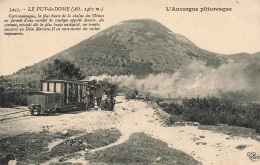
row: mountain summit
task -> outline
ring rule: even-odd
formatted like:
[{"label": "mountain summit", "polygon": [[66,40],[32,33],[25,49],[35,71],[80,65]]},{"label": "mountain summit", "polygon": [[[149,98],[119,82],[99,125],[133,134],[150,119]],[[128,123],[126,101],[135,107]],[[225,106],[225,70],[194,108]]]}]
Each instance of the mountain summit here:
[{"label": "mountain summit", "polygon": [[81,68],[86,75],[98,75],[102,74],[117,75],[127,75],[131,74],[138,75],[146,75],[150,73],[155,73],[164,71],[171,72],[184,66],[189,64],[195,60],[203,61],[207,66],[214,67],[218,67],[221,63],[221,56],[217,54],[199,48],[193,43],[182,35],[173,32],[157,21],[150,19],[140,19],[136,20],[132,20],[124,21],[104,30],[93,36],[41,62],[32,67],[20,71],[28,71],[36,67],[43,66],[48,62],[56,58],[61,59],[67,59],[73,62],[77,66]]},{"label": "mountain summit", "polygon": [[199,48],[193,43],[182,35],[173,32],[158,22],[150,19],[140,19],[138,20],[132,20],[124,21],[111,27],[68,49],[56,55],[55,58],[63,57],[67,59],[71,59],[74,63],[82,68],[85,73],[90,74],[104,74],[104,73],[113,75],[116,74],[145,74],[155,72],[168,71],[172,71],[190,63],[195,59],[204,61],[207,65],[217,67],[220,63],[220,59],[216,54],[205,51]]}]

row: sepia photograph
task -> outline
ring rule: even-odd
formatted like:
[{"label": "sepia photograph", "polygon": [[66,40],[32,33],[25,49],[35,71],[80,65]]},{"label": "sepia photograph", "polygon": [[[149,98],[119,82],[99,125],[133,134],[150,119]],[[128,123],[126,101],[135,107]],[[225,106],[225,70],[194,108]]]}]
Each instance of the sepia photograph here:
[{"label": "sepia photograph", "polygon": [[254,0],[72,0],[0,0],[0,165],[133,165],[140,164],[153,165],[260,165],[260,0]]}]

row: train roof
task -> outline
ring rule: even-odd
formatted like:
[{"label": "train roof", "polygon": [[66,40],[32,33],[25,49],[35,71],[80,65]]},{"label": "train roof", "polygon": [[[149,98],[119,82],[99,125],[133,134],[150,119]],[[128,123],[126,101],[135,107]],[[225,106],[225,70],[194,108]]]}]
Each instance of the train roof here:
[{"label": "train roof", "polygon": [[75,81],[61,80],[41,80],[41,82],[54,82],[67,83],[81,84],[88,84],[92,82],[90,81]]},{"label": "train roof", "polygon": [[29,92],[29,95],[34,94],[61,94],[59,93],[47,91],[32,91],[34,92]]}]

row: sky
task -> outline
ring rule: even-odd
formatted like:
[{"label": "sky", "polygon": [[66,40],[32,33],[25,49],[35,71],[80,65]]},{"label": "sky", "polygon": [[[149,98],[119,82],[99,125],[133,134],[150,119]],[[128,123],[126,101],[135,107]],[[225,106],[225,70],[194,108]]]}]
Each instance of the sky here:
[{"label": "sky", "polygon": [[[185,36],[199,47],[214,52],[224,54],[231,54],[243,52],[251,53],[260,52],[260,0],[0,0],[0,75],[8,75],[13,73],[24,67],[32,65],[56,54],[63,50],[68,48],[86,39],[99,32],[124,20],[149,18],[160,22],[174,32]],[[105,22],[102,25],[100,31],[81,31],[59,32],[29,32],[22,36],[5,36],[3,30],[3,20],[8,17],[10,8],[22,8],[26,9],[29,7],[53,7],[80,6],[81,8],[96,7],[104,7]],[[166,7],[185,8],[196,7],[201,8],[205,7],[218,8],[232,8],[232,12],[180,12],[166,11]],[[27,14],[24,10],[22,14]]]}]

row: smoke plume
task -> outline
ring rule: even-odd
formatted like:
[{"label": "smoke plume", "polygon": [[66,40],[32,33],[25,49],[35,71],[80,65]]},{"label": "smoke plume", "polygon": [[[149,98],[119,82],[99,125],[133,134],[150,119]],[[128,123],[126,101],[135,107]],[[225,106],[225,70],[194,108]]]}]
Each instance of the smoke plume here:
[{"label": "smoke plume", "polygon": [[128,75],[112,76],[106,75],[96,76],[92,76],[88,78],[91,79],[102,80],[106,79],[110,82],[118,83],[121,87],[125,86],[132,89],[144,90],[163,97],[191,97],[213,95],[217,94],[219,90],[227,91],[248,90],[251,88],[243,71],[247,65],[240,63],[235,63],[229,60],[229,63],[221,65],[219,68],[215,69],[207,67],[201,62],[196,61],[172,74],[168,73],[150,74],[146,78],[140,79],[133,75],[127,76]]}]

